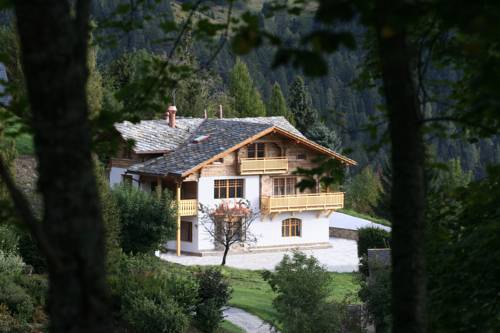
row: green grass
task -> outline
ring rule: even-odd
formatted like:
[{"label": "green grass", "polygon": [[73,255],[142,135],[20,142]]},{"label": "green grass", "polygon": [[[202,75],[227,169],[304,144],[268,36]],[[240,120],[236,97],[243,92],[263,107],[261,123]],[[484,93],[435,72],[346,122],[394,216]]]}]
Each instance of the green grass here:
[{"label": "green grass", "polygon": [[386,226],[391,227],[391,222],[385,219],[372,216],[360,213],[354,211],[349,209],[343,208],[344,209],[339,209],[338,212],[346,214],[351,216],[360,218],[368,220],[372,222],[380,224]]},{"label": "green grass", "polygon": [[[229,304],[242,309],[257,316],[267,322],[272,323],[276,320],[277,314],[272,304],[275,294],[272,290],[269,285],[261,276],[261,271],[254,271],[224,267],[224,274],[229,280],[233,289],[232,297]],[[357,293],[359,289],[359,284],[357,281],[356,274],[352,273],[336,273],[331,272],[330,299],[337,302],[356,303],[360,302]]]},{"label": "green grass", "polygon": [[33,155],[34,153],[33,138],[30,134],[23,134],[19,136],[18,136],[15,141],[16,148],[19,155]]},{"label": "green grass", "polygon": [[[272,304],[275,294],[272,290],[267,282],[261,276],[261,271],[238,269],[224,266],[223,271],[224,276],[228,279],[233,290],[229,305],[240,308],[248,312],[257,316],[263,320],[271,324],[276,323],[277,313]],[[360,302],[357,293],[360,287],[358,282],[356,273],[339,273],[331,272],[330,295],[330,300],[342,303],[347,303],[351,304]],[[170,270],[175,270],[182,272],[196,271],[200,268],[196,266],[188,267],[176,264],[163,262],[168,266]],[[229,332],[240,332],[238,331],[228,331]],[[226,331],[227,326],[223,326]]]},{"label": "green grass", "polygon": [[245,331],[243,329],[236,325],[228,321],[224,320],[220,326],[219,331],[219,333],[245,333]]}]

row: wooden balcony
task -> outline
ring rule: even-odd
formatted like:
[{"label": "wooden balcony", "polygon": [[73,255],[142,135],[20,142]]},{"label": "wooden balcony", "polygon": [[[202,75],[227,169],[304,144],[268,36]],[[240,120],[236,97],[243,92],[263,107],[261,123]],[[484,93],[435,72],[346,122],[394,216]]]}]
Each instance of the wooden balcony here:
[{"label": "wooden balcony", "polygon": [[266,174],[280,174],[288,172],[288,159],[285,157],[266,157],[264,158],[240,158],[240,174],[243,175]]},{"label": "wooden balcony", "polygon": [[179,210],[180,216],[196,216],[198,213],[198,203],[196,199],[192,199],[188,200],[180,200]]},{"label": "wooden balcony", "polygon": [[261,197],[261,210],[263,214],[269,214],[285,212],[302,211],[313,211],[317,210],[324,211],[331,211],[343,208],[344,206],[344,192],[337,192],[333,193],[325,193],[305,194]]}]

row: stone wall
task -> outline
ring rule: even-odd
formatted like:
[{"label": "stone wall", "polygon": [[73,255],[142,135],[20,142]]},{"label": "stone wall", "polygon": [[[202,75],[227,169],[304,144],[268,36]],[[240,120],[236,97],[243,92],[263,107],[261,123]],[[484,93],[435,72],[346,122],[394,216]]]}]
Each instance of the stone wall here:
[{"label": "stone wall", "polygon": [[329,230],[329,236],[332,237],[347,239],[354,240],[358,241],[358,234],[357,230],[353,230],[340,228],[330,227]]}]

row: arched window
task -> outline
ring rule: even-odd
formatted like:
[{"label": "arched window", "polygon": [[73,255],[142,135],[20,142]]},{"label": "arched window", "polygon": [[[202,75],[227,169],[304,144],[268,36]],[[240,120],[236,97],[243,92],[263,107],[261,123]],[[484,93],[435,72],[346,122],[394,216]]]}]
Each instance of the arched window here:
[{"label": "arched window", "polygon": [[301,235],[301,226],[302,222],[300,219],[294,218],[289,218],[291,219],[286,219],[282,221],[282,237],[300,237]]}]

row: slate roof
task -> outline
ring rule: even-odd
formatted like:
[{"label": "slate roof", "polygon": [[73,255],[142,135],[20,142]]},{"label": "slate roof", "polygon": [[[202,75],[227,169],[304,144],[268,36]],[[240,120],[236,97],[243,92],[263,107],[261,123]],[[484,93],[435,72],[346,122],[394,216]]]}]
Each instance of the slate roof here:
[{"label": "slate roof", "polygon": [[11,97],[7,95],[5,96],[2,94],[5,92],[5,88],[2,82],[7,82],[8,80],[6,69],[3,63],[0,63],[0,106],[6,106],[10,103]]},{"label": "slate roof", "polygon": [[[188,139],[188,137],[196,132],[205,119],[203,118],[190,118],[176,117],[176,128],[170,127],[165,119],[142,121],[138,123],[133,123],[126,121],[122,123],[115,124],[115,128],[117,129],[125,140],[134,140],[135,144],[133,149],[137,153],[162,153],[175,150]],[[230,126],[231,122],[239,122],[272,125],[278,127],[302,137],[304,136],[297,130],[283,117],[256,117],[252,118],[240,118],[212,119],[214,121],[222,121]]]},{"label": "slate roof", "polygon": [[[258,122],[246,121],[243,117],[243,120],[233,119],[208,119],[204,120],[194,133],[186,140],[184,144],[178,146],[176,150],[165,155],[148,161],[131,166],[127,171],[131,172],[157,174],[168,175],[166,174],[180,175],[222,152],[267,129],[274,127],[273,123],[262,121]],[[201,139],[199,142],[196,141],[197,137]]]}]

